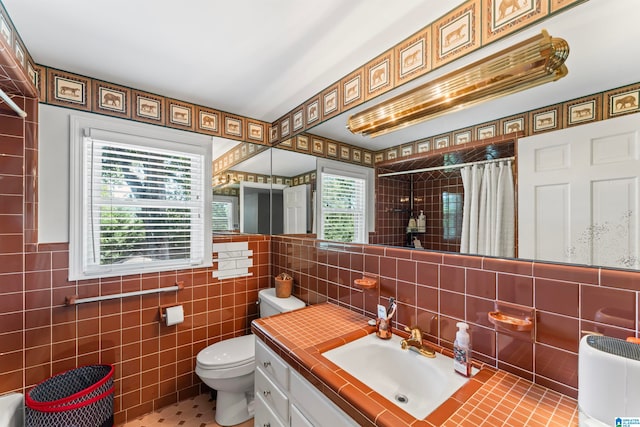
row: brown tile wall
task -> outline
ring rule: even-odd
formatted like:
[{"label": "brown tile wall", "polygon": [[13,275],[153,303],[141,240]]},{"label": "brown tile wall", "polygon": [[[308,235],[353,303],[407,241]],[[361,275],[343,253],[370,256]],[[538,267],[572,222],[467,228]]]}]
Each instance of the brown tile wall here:
[{"label": "brown tile wall", "polygon": [[[458,252],[460,247],[460,238],[444,239],[443,203],[443,192],[463,195],[463,186],[459,170],[451,172],[444,171],[426,172],[413,175],[413,210],[410,209],[411,184],[407,177],[377,177],[376,188],[376,233],[370,233],[370,243],[398,246],[408,246],[411,242],[406,233],[406,229],[411,212],[416,221],[421,209],[427,217],[427,233],[417,233],[412,236],[418,237],[423,247],[438,251],[447,251]],[[456,206],[451,219],[461,226],[462,222],[462,197]],[[461,230],[458,229],[455,234],[459,235]]]},{"label": "brown tile wall", "polygon": [[[474,358],[575,398],[577,394],[578,343],[583,329],[621,338],[639,335],[638,316],[640,295],[640,273],[573,266],[479,257],[368,245],[343,245],[301,238],[272,236],[272,270],[290,272],[295,278],[294,293],[302,299],[311,303],[328,300],[374,318],[377,303],[386,304],[392,295],[399,303],[394,327],[419,325],[430,341],[450,349],[456,333],[455,323],[462,320],[470,323]],[[536,327],[532,333],[497,332],[486,315],[497,306],[535,311]],[[352,286],[354,280],[364,274],[379,277],[378,289],[363,292]]]},{"label": "brown tile wall", "polygon": [[369,241],[372,243],[399,246],[403,246],[407,243],[405,231],[408,223],[410,208],[410,183],[406,177],[383,177],[381,178],[376,176],[376,216],[375,233],[370,233]]},{"label": "brown tile wall", "polygon": [[[86,364],[111,363],[115,364],[115,400],[116,422],[120,423],[200,392],[200,382],[194,372],[196,354],[204,347],[222,339],[248,333],[251,320],[257,317],[256,303],[258,290],[270,285],[270,245],[268,236],[244,236],[253,252],[252,277],[220,282],[212,278],[210,269],[205,268],[74,282],[68,282],[68,243],[37,244],[37,130],[38,100],[15,97],[14,101],[29,113],[26,120],[20,119],[0,103],[0,394],[12,391],[23,392],[58,372]],[[182,280],[186,288],[176,293],[154,294],[72,306],[64,306],[65,297],[74,294],[86,297],[170,286]],[[185,310],[185,322],[168,328],[159,322],[159,305],[181,303]]]}]

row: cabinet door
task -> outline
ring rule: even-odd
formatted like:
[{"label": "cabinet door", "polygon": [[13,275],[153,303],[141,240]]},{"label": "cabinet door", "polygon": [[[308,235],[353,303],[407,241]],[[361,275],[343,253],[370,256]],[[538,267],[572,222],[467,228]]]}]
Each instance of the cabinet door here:
[{"label": "cabinet door", "polygon": [[255,402],[254,427],[259,427],[287,427],[280,419],[272,410],[269,406],[260,395],[256,395]]},{"label": "cabinet door", "polygon": [[290,423],[291,427],[314,427],[312,423],[301,413],[295,405],[291,405],[290,410]]},{"label": "cabinet door", "polygon": [[359,425],[310,383],[294,370],[290,371],[290,392],[292,407],[297,407],[311,425],[320,426],[343,427],[355,427]]}]

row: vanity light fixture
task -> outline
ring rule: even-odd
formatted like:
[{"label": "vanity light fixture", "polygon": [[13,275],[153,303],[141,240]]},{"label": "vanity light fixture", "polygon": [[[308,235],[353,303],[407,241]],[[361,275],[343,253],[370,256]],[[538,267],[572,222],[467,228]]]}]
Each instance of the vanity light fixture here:
[{"label": "vanity light fixture", "polygon": [[537,35],[479,61],[473,63],[349,117],[347,127],[352,133],[375,137],[476,104],[557,80],[567,75],[568,71],[564,63],[569,53],[569,45],[564,39],[550,37],[546,30],[542,30],[541,34]]}]

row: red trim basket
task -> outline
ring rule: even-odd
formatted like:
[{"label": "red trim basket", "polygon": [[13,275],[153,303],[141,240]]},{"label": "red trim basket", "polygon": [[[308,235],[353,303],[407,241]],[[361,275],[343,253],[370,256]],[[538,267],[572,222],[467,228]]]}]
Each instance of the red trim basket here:
[{"label": "red trim basket", "polygon": [[25,427],[73,426],[102,427],[113,426],[113,413],[114,387],[113,383],[114,369],[113,365],[87,365],[60,373],[38,384],[26,394]]}]

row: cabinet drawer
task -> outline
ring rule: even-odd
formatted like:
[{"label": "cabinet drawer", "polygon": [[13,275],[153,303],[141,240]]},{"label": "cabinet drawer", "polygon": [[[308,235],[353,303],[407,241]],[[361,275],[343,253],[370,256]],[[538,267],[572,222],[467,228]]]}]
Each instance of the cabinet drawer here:
[{"label": "cabinet drawer", "polygon": [[257,367],[255,375],[255,394],[261,397],[267,405],[274,409],[275,413],[283,420],[288,420],[289,413],[288,409],[289,405],[289,401],[288,397],[267,375],[260,367]]},{"label": "cabinet drawer", "polygon": [[285,425],[272,410],[269,406],[262,398],[259,394],[255,398],[255,403],[254,426],[257,427],[286,427],[286,423]]},{"label": "cabinet drawer", "polygon": [[328,398],[318,390],[295,370],[291,370],[290,377],[290,383],[291,387],[290,394],[292,401],[292,406],[297,406],[305,417],[312,425],[338,427],[356,427],[359,425]]},{"label": "cabinet drawer", "polygon": [[256,340],[256,347],[255,356],[256,366],[260,368],[279,384],[284,390],[289,390],[289,367],[276,353],[260,340]]}]

